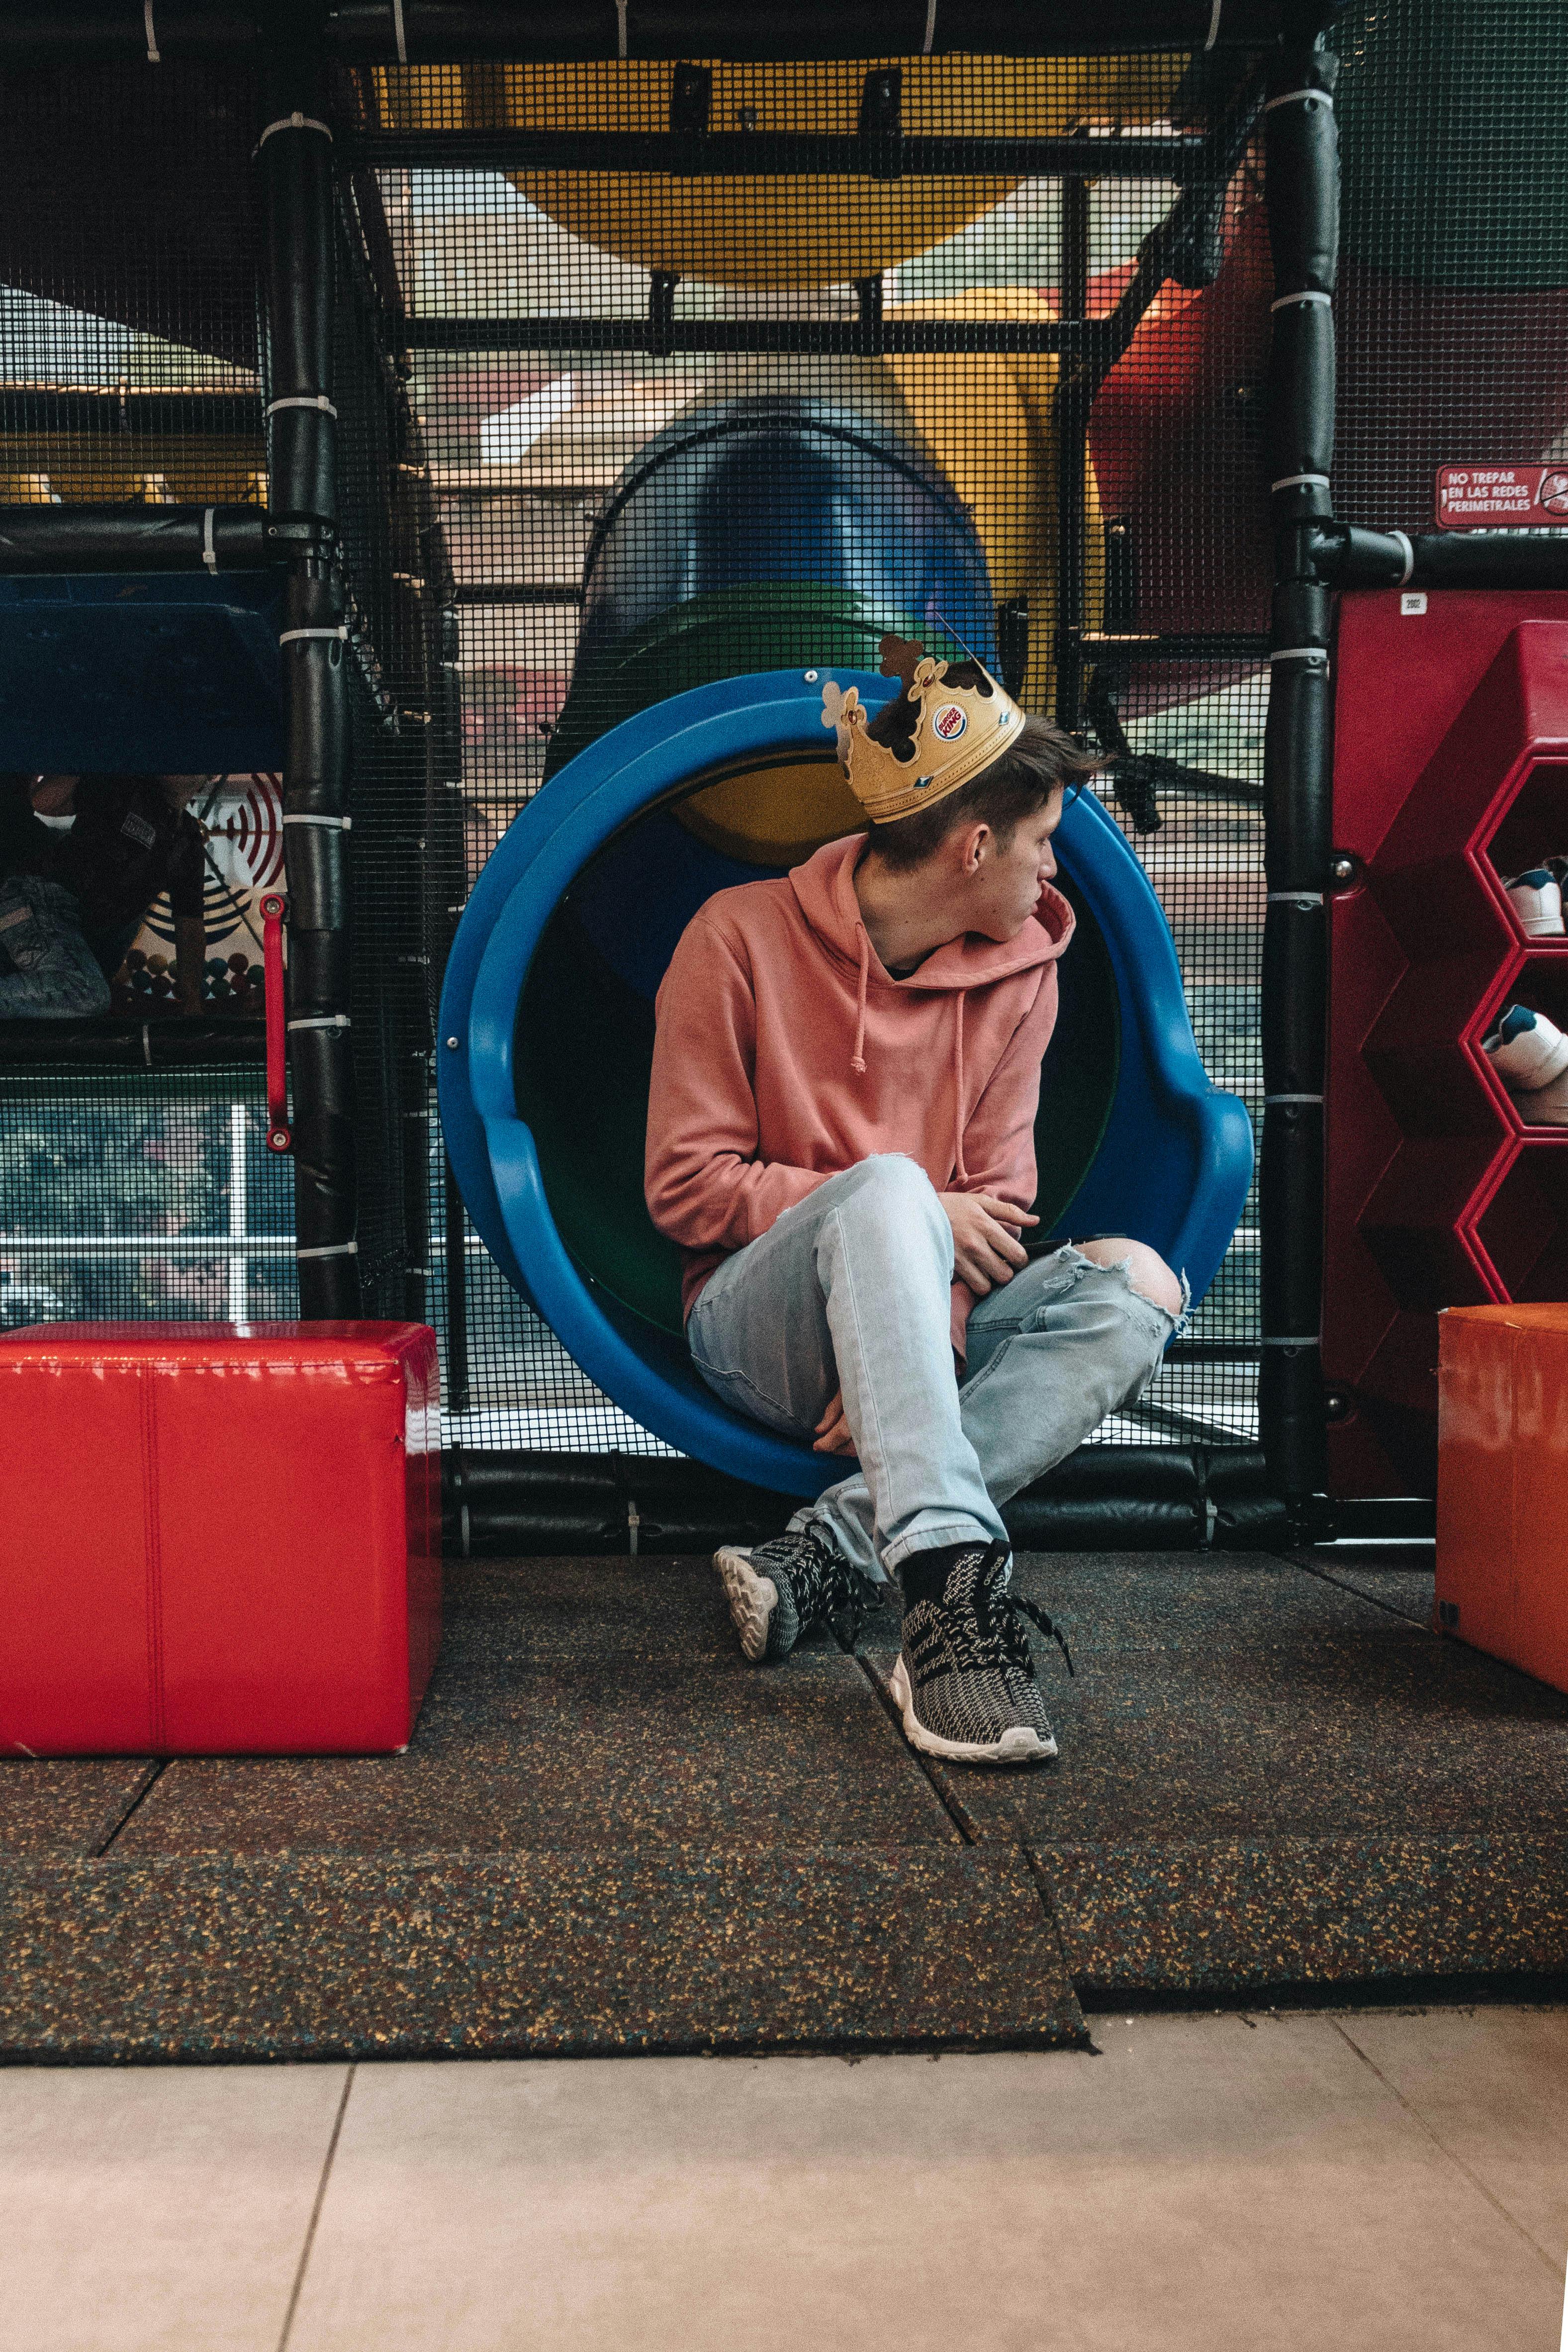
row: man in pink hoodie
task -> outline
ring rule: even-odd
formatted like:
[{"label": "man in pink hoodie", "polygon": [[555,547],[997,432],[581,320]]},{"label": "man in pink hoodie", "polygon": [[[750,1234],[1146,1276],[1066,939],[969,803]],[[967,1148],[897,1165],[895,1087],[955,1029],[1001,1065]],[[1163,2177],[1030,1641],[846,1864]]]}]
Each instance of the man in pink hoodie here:
[{"label": "man in pink hoodie", "polygon": [[742,1413],[860,1463],[769,1544],[716,1556],[745,1653],[755,1661],[783,1656],[802,1632],[846,1610],[858,1620],[867,1584],[896,1577],[905,1605],[894,1692],[911,1743],[953,1761],[1030,1761],[1056,1753],[1019,1612],[1053,1633],[1049,1619],[1009,1591],[1010,1550],[998,1507],[1142,1391],[1186,1306],[1186,1285],[1144,1244],[1103,1236],[1030,1257],[1020,1237],[1036,1223],[1033,1122],[1073,912],[1051,882],[1063,797],[1095,764],[1048,721],[1025,717],[978,664],[944,665],[888,638],[883,665],[905,688],[870,727],[854,690],[824,689],[824,715],[871,830],[828,845],[788,877],[716,893],[686,927],[659,992],[644,1181],[653,1222],[685,1248],[686,1335],[696,1370]]}]

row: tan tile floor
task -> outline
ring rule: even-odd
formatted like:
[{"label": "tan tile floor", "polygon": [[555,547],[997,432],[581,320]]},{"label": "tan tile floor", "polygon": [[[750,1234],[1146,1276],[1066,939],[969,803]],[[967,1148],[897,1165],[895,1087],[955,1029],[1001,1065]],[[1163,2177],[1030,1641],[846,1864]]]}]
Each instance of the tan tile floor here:
[{"label": "tan tile floor", "polygon": [[1559,2352],[1568,2234],[1568,2010],[1479,2010],[1095,2019],[1100,2054],[559,2062],[107,2071],[14,2069],[0,2074],[0,2336],[6,2352],[763,2352],[843,2347],[861,2352]]}]

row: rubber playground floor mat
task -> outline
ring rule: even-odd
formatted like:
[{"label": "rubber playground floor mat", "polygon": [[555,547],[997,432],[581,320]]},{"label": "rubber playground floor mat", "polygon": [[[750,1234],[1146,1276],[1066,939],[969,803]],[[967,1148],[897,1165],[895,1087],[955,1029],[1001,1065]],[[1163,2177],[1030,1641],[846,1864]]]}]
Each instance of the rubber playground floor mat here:
[{"label": "rubber playground floor mat", "polygon": [[0,2054],[167,2057],[1072,2044],[1085,2031],[1077,2000],[1244,1996],[1568,1969],[1568,1699],[1427,1629],[1417,1567],[1381,1559],[1344,1575],[1256,1554],[1023,1556],[1018,1581],[1067,1628],[1078,1675],[1044,1642],[1038,1653],[1062,1756],[1028,1772],[925,1766],[904,1746],[885,1698],[897,1618],[874,1613],[854,1658],[824,1634],[773,1668],[743,1664],[706,1560],[450,1562],[443,1652],[413,1744],[401,1758],[30,1761],[0,1765]]}]

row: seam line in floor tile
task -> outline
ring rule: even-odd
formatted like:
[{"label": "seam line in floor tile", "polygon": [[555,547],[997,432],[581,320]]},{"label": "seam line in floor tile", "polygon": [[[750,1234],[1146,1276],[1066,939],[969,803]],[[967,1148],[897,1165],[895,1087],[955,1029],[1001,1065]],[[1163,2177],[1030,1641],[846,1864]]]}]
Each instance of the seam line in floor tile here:
[{"label": "seam line in floor tile", "polygon": [[1380,1610],[1419,1631],[1433,1632],[1433,1628],[1423,1620],[1412,1616],[1409,1612],[1378,1598],[1360,1586],[1346,1582],[1343,1577],[1292,1555],[1291,1563],[1301,1570]]},{"label": "seam line in floor tile", "polygon": [[976,1827],[958,1801],[951,1797],[936,1776],[929,1759],[910,1743],[904,1734],[902,1720],[890,1695],[866,1659],[857,1650],[850,1653],[881,1708],[893,1723],[906,1752],[927,1782],[964,1843],[972,1845],[980,1842]]},{"label": "seam line in floor tile", "polygon": [[350,2063],[339,2102],[277,2345],[277,2352],[287,2351],[300,2297],[357,2069],[355,2063]]},{"label": "seam line in floor tile", "polygon": [[162,1758],[151,1763],[99,1843],[91,1850],[90,1859],[100,1859],[108,1853],[167,1769],[172,1759]]},{"label": "seam line in floor tile", "polygon": [[1491,2207],[1543,2263],[1554,2281],[1562,2275],[1562,2268],[1464,2160],[1451,2150],[1417,2109],[1357,2042],[1340,2018],[1331,2018],[1330,2021],[1356,2055],[1443,2157]]}]

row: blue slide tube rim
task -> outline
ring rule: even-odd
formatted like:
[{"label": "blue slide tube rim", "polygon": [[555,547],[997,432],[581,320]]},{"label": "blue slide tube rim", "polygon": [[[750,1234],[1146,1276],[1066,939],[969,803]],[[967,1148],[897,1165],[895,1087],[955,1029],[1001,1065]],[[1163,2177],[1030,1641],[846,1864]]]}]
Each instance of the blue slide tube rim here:
[{"label": "blue slide tube rim", "polygon": [[[480,1234],[514,1286],[533,1303],[579,1364],[615,1402],[664,1441],[753,1483],[812,1496],[850,1470],[735,1415],[696,1383],[650,1365],[611,1320],[570,1261],[549,1213],[531,1132],[517,1115],[511,1055],[517,1003],[540,936],[562,894],[599,846],[656,798],[737,755],[821,748],[821,677],[792,671],[749,675],[695,688],[636,715],[584,749],[519,814],[480,874],[453,948],[442,999],[438,1077],[442,1121],[459,1188]],[[1138,860],[1096,797],[1084,793],[1065,813],[1060,839],[1068,866],[1105,929],[1123,1000],[1142,1024],[1141,1049],[1124,1065],[1153,1080],[1166,1110],[1192,1131],[1201,1174],[1172,1245],[1176,1262],[1191,1266],[1199,1296],[1224,1254],[1251,1172],[1251,1128],[1242,1103],[1211,1085],[1193,1043],[1174,942]],[[836,672],[873,709],[892,697],[896,684],[867,673]]]}]

